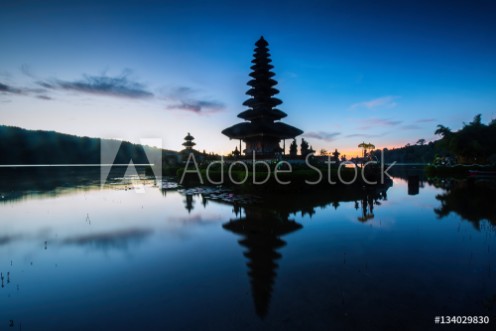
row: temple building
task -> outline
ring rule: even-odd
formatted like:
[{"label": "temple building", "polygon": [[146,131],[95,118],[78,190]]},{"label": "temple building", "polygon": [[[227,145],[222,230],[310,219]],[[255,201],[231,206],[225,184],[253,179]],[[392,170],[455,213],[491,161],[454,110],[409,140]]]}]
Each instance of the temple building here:
[{"label": "temple building", "polygon": [[[246,122],[239,123],[223,130],[222,133],[232,139],[240,139],[240,151],[247,155],[251,155],[254,151],[257,156],[271,157],[284,152],[284,148],[280,148],[280,140],[293,139],[297,136],[303,133],[303,131],[279,121],[288,115],[275,107],[283,102],[273,96],[280,92],[273,87],[277,85],[277,81],[272,78],[275,74],[270,70],[274,68],[271,62],[267,41],[262,36],[256,43],[254,57],[251,67],[252,71],[249,75],[253,78],[247,84],[251,88],[245,93],[251,97],[242,104],[250,108],[237,115]],[[243,150],[241,146],[241,141],[245,142],[246,148]]]},{"label": "temple building", "polygon": [[190,135],[189,131],[187,135],[184,139],[186,141],[182,144],[185,148],[185,150],[187,150],[191,151],[196,144],[196,143],[192,141],[195,139],[194,137]]}]

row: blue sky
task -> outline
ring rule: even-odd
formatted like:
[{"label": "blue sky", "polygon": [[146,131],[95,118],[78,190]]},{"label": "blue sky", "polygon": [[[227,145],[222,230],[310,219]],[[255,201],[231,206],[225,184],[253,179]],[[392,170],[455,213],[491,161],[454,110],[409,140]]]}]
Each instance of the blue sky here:
[{"label": "blue sky", "polygon": [[352,155],[361,141],[371,142],[380,148],[415,143],[420,137],[431,141],[437,123],[456,129],[480,112],[486,122],[496,117],[496,3],[492,1],[306,1],[262,1],[83,1],[0,1],[0,123],[34,129],[54,130],[79,135],[116,138],[137,141],[141,138],[163,138],[163,147],[178,150],[186,133],[191,132],[196,138],[198,149],[226,153],[238,145],[221,134],[221,130],[238,122],[237,114],[242,111],[255,41],[262,35],[268,40],[283,105],[279,107],[289,115],[283,121],[305,131],[304,136],[314,148],[338,149]]}]

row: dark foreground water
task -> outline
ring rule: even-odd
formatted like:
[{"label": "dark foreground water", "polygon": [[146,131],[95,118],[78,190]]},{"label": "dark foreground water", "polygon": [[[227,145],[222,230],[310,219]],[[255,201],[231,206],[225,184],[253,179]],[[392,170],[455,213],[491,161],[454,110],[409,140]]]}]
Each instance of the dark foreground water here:
[{"label": "dark foreground water", "polygon": [[[396,178],[389,189],[266,198],[264,203],[247,206],[209,200],[194,192],[163,191],[151,180],[137,190],[124,183],[101,187],[81,176],[71,175],[54,178],[21,174],[2,176],[0,191],[0,271],[3,277],[0,292],[0,330],[431,330],[475,330],[496,329],[496,185],[491,181],[451,181],[428,183],[417,177],[406,179]],[[434,317],[450,315],[490,316],[490,326],[434,325]]]}]

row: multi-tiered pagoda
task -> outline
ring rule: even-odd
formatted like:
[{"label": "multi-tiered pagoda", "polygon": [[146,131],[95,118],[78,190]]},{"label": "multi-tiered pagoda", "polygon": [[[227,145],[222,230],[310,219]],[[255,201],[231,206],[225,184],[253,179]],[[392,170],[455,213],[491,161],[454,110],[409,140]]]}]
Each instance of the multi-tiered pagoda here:
[{"label": "multi-tiered pagoda", "polygon": [[252,155],[253,151],[258,156],[271,157],[284,151],[279,145],[281,140],[292,139],[303,133],[303,131],[279,121],[288,115],[275,107],[283,102],[273,96],[280,92],[273,87],[277,85],[277,81],[272,78],[275,74],[270,70],[274,68],[271,62],[267,41],[262,37],[257,41],[251,68],[253,71],[249,74],[253,79],[247,83],[251,88],[245,93],[251,97],[242,104],[250,108],[238,114],[238,117],[243,119],[247,122],[240,123],[223,130],[222,133],[232,139],[239,139],[241,146],[241,141],[245,142],[246,147],[243,151],[245,155]]},{"label": "multi-tiered pagoda", "polygon": [[196,143],[192,141],[195,139],[188,131],[187,137],[186,135],[184,139],[186,141],[182,144],[185,148],[185,150],[190,151],[192,151],[194,146],[196,145]]}]

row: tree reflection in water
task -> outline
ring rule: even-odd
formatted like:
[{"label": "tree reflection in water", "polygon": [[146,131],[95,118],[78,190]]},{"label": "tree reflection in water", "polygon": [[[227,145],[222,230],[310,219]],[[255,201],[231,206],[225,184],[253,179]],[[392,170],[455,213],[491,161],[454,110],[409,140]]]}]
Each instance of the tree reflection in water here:
[{"label": "tree reflection in water", "polygon": [[496,206],[494,198],[496,195],[496,180],[486,179],[472,179],[465,180],[447,179],[430,181],[434,186],[445,189],[445,193],[437,195],[435,198],[441,202],[441,206],[435,209],[435,213],[441,218],[448,216],[452,212],[456,213],[462,218],[472,223],[477,230],[481,230],[482,221],[487,220],[493,228],[496,226]]}]

